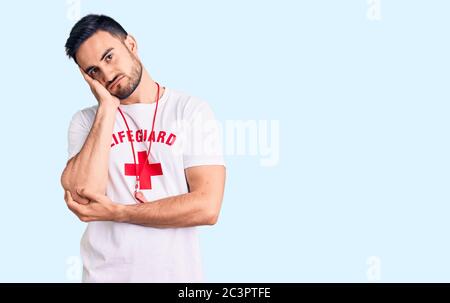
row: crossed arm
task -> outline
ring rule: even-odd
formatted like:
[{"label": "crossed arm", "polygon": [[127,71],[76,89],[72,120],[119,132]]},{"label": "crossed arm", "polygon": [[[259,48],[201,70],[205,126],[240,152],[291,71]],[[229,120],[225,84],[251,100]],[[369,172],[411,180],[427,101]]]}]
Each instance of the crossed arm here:
[{"label": "crossed arm", "polygon": [[69,160],[61,176],[61,183],[65,191],[65,200],[69,209],[85,222],[96,221],[107,221],[124,222],[153,227],[183,227],[199,225],[210,225],[215,224],[218,218],[223,196],[225,181],[225,167],[221,165],[209,165],[192,167],[185,169],[186,178],[190,191],[187,193],[150,202],[140,192],[138,198],[143,203],[134,205],[123,205],[112,201],[105,195],[108,176],[108,167],[111,138],[116,112],[121,101],[113,96],[97,81],[91,78],[80,68],[81,73],[91,89],[99,104],[95,119],[84,144],[79,153]]},{"label": "crossed arm", "polygon": [[221,165],[207,165],[187,168],[185,171],[187,181],[191,192],[184,194],[170,197],[151,202],[145,200],[144,196],[141,194],[139,198],[143,203],[132,205],[124,205],[115,203],[106,196],[84,189],[79,190],[77,194],[90,201],[86,204],[82,204],[77,202],[73,199],[70,191],[66,191],[65,198],[68,207],[73,212],[84,222],[97,221],[111,221],[136,224],[146,226],[162,228],[173,227],[185,227],[203,225],[212,225],[217,222],[221,206],[223,196],[225,180],[225,167]]}]

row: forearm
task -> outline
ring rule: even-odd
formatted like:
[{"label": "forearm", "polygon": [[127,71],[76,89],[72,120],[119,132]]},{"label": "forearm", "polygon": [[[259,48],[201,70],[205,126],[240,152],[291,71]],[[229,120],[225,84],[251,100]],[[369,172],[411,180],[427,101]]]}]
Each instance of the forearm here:
[{"label": "forearm", "polygon": [[212,204],[208,197],[200,192],[193,192],[170,197],[151,202],[133,205],[121,205],[117,210],[117,222],[136,224],[151,227],[165,228],[174,227],[186,227],[204,225],[212,225],[216,223],[217,219],[216,214],[210,210]]},{"label": "forearm", "polygon": [[99,106],[96,115],[93,125],[87,138],[80,152],[73,158],[69,162],[61,177],[61,181],[64,188],[73,192],[79,188],[88,187],[95,192],[101,193],[105,193],[108,176],[109,154],[110,149],[111,137],[114,125],[116,109],[112,107],[107,107]]}]

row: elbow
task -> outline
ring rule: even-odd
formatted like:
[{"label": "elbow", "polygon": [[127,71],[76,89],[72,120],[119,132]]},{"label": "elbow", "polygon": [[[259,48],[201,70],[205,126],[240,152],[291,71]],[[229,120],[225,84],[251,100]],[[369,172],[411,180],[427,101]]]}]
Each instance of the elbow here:
[{"label": "elbow", "polygon": [[208,216],[207,214],[205,221],[205,225],[213,226],[214,225],[218,222],[218,219],[219,215],[217,214],[209,214]]},{"label": "elbow", "polygon": [[206,224],[204,225],[211,225],[209,226],[215,225],[216,225],[216,224],[219,219],[219,215],[210,215],[206,217]]},{"label": "elbow", "polygon": [[209,225],[211,226],[217,224],[219,217],[222,201],[222,197],[217,197],[205,195],[203,195],[202,203],[203,207],[202,206],[203,212],[203,217],[204,225]]},{"label": "elbow", "polygon": [[67,163],[65,168],[62,173],[60,178],[60,182],[62,186],[65,190],[69,190],[72,186],[71,177],[72,174],[71,173],[73,166],[73,162],[75,158],[76,157],[72,157]]},{"label": "elbow", "polygon": [[211,208],[206,210],[204,215],[205,225],[209,225],[211,226],[217,224],[219,217],[220,210],[215,208]]},{"label": "elbow", "polygon": [[68,174],[68,170],[66,167],[62,173],[60,178],[60,182],[62,186],[65,190],[68,190],[70,187],[70,183]]}]

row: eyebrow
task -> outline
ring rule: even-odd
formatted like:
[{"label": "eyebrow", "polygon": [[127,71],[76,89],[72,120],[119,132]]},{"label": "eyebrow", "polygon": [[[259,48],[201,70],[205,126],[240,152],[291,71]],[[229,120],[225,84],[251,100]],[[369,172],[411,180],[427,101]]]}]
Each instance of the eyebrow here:
[{"label": "eyebrow", "polygon": [[[107,56],[109,52],[110,52],[115,48],[110,47],[112,48],[108,48],[102,55],[100,59],[100,61],[103,61],[106,56]],[[88,75],[90,71],[94,68],[96,67],[94,66],[90,66],[86,69],[85,73],[86,72]]]}]

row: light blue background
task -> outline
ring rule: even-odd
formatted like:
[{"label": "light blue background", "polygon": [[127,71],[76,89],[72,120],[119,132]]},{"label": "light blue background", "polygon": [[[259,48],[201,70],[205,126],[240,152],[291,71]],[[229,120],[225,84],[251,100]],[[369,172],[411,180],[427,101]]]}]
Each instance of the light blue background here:
[{"label": "light blue background", "polygon": [[[276,167],[261,167],[257,156],[227,156],[228,178],[221,216],[217,226],[200,228],[205,271],[209,282],[367,282],[368,257],[377,256],[381,261],[381,282],[450,281],[449,210],[449,56],[450,1],[381,0],[381,21],[371,21],[367,18],[368,4],[365,0],[255,1],[136,1],[95,1],[81,0],[81,14],[104,13],[117,19],[138,41],[141,58],[152,76],[164,85],[201,97],[209,102],[220,120],[280,120],[280,161]],[[79,255],[79,242],[84,226],[65,206],[59,180],[67,155],[67,127],[72,114],[79,109],[96,103],[72,61],[65,57],[63,45],[74,22],[67,18],[69,4],[64,1],[7,1],[0,4],[1,48],[1,158],[0,282],[70,282],[68,258]]]}]

